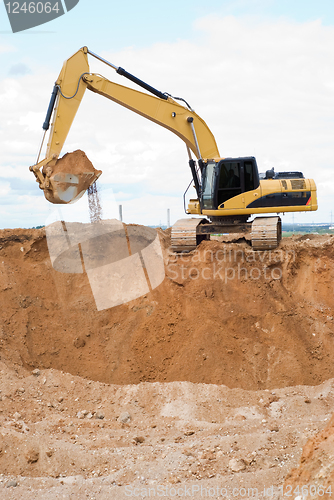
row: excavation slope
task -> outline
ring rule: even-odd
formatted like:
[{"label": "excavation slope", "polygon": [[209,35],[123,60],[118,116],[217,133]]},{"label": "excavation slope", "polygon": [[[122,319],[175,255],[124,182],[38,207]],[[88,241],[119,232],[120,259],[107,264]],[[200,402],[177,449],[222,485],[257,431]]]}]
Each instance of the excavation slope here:
[{"label": "excavation slope", "polygon": [[197,383],[223,384],[229,387],[251,390],[300,385],[316,385],[334,376],[333,281],[334,238],[330,236],[309,236],[284,239],[279,249],[271,252],[253,252],[246,243],[220,243],[216,241],[203,242],[197,250],[187,256],[176,256],[169,251],[170,233],[158,230],[164,256],[166,277],[158,287],[137,299],[115,307],[98,311],[90,284],[86,273],[74,274],[56,271],[51,264],[44,229],[36,230],[15,229],[0,231],[1,359],[9,366],[31,370],[52,368],[97,381],[115,384],[136,384],[144,381],[153,382],[187,381]]}]

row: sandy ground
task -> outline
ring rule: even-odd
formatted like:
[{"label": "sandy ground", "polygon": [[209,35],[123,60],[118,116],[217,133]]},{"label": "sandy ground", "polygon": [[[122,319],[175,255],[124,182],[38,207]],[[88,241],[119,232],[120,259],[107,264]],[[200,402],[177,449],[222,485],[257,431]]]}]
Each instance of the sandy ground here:
[{"label": "sandy ground", "polygon": [[51,267],[44,230],[2,230],[0,234],[0,293],[2,307],[0,313],[1,398],[0,405],[0,499],[95,499],[156,497],[239,498],[298,498],[298,491],[287,497],[289,485],[315,484],[328,487],[333,481],[333,423],[326,428],[332,416],[334,392],[333,267],[334,237],[308,237],[285,239],[278,250],[261,254],[252,252],[247,243],[203,242],[193,255],[176,257],[169,252],[169,233],[160,231],[167,276],[161,285],[140,299],[98,312],[86,274],[63,274]]},{"label": "sandy ground", "polygon": [[297,495],[303,497],[311,496],[318,499],[323,498],[329,499],[333,497],[334,477],[334,416],[324,430],[308,441],[304,447],[299,467],[291,471],[287,476],[283,491],[299,493]]}]

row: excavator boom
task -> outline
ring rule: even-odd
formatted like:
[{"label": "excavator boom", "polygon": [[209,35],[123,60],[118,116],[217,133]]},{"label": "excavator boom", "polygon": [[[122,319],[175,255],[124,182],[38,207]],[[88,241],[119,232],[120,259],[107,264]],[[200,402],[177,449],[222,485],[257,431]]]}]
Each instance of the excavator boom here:
[{"label": "excavator boom", "polygon": [[[135,77],[123,69],[115,66],[83,47],[65,62],[54,87],[43,128],[46,132],[49,128],[50,119],[53,111],[53,119],[46,151],[46,157],[30,168],[34,173],[36,178],[48,201],[55,203],[67,203],[76,201],[99,176],[102,172],[93,170],[87,171],[84,165],[82,172],[64,172],[59,156],[86,89],[101,95],[171,131],[184,141],[188,149],[192,151],[197,158],[219,158],[219,153],[214,136],[204,121],[189,107],[179,103],[170,96],[159,91]],[[112,82],[98,74],[91,73],[88,62],[89,53],[111,66],[121,75],[129,79],[154,95],[149,94]]]}]

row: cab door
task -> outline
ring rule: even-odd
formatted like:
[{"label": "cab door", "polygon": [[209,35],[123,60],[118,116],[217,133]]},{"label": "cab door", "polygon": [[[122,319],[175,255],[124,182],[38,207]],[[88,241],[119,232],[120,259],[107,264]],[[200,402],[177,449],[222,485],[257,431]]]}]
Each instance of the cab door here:
[{"label": "cab door", "polygon": [[[232,199],[242,193],[244,185],[244,180],[243,167],[242,162],[238,161],[223,160],[219,164],[220,169],[219,173],[219,177],[217,185],[217,204],[218,208],[227,201]],[[240,199],[234,201],[240,208]]]},{"label": "cab door", "polygon": [[245,208],[247,205],[248,196],[239,196],[248,192],[256,190],[259,185],[259,180],[257,167],[255,158],[251,157],[245,157],[247,158],[229,159],[222,160],[219,164],[220,169],[217,190],[217,206],[223,208],[223,204],[229,200],[228,207],[231,208]]}]

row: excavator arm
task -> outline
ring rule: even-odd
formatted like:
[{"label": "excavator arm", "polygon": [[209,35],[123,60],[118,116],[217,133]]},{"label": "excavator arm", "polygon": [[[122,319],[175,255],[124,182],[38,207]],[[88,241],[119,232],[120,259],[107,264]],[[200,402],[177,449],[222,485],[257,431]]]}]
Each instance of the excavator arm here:
[{"label": "excavator arm", "polygon": [[[102,172],[94,169],[85,155],[70,154],[70,161],[65,161],[68,155],[59,156],[86,89],[101,95],[167,129],[183,140],[186,145],[191,169],[198,199],[190,200],[187,213],[209,217],[210,221],[205,218],[180,219],[172,227],[171,244],[174,251],[192,251],[202,239],[207,239],[212,234],[239,233],[243,235],[250,233],[253,250],[268,250],[276,248],[281,238],[281,217],[257,217],[252,222],[248,220],[251,215],[273,213],[317,210],[316,187],[313,179],[305,179],[301,172],[282,172],[266,171],[265,178],[260,177],[255,158],[251,157],[221,159],[214,137],[207,125],[184,100],[159,91],[121,68],[116,66],[83,47],[65,62],[54,87],[43,128],[45,137],[52,119],[45,159],[39,161],[43,140],[36,164],[30,167],[47,200],[53,203],[74,203],[92,185]],[[89,54],[110,66],[119,74],[145,89],[145,93],[110,81],[98,74],[91,73],[88,62]],[[198,160],[199,174],[192,153]]]},{"label": "excavator arm", "polygon": [[[180,104],[173,98],[167,94],[162,93],[121,68],[117,67],[83,47],[65,62],[57,80],[53,91],[45,122],[43,123],[44,136],[49,128],[50,120],[53,112],[53,116],[45,157],[30,168],[48,200],[54,203],[67,203],[72,202],[79,198],[101,173],[100,171],[78,173],[68,172],[60,174],[57,170],[58,159],[86,89],[99,94],[171,131],[185,142],[191,160],[190,149],[197,159],[219,159],[219,153],[214,136],[204,121],[187,105]],[[145,89],[154,95],[148,94],[110,81],[98,74],[91,73],[88,62],[88,53],[112,67],[119,73]],[[71,197],[63,196],[67,185],[71,186]]]}]

